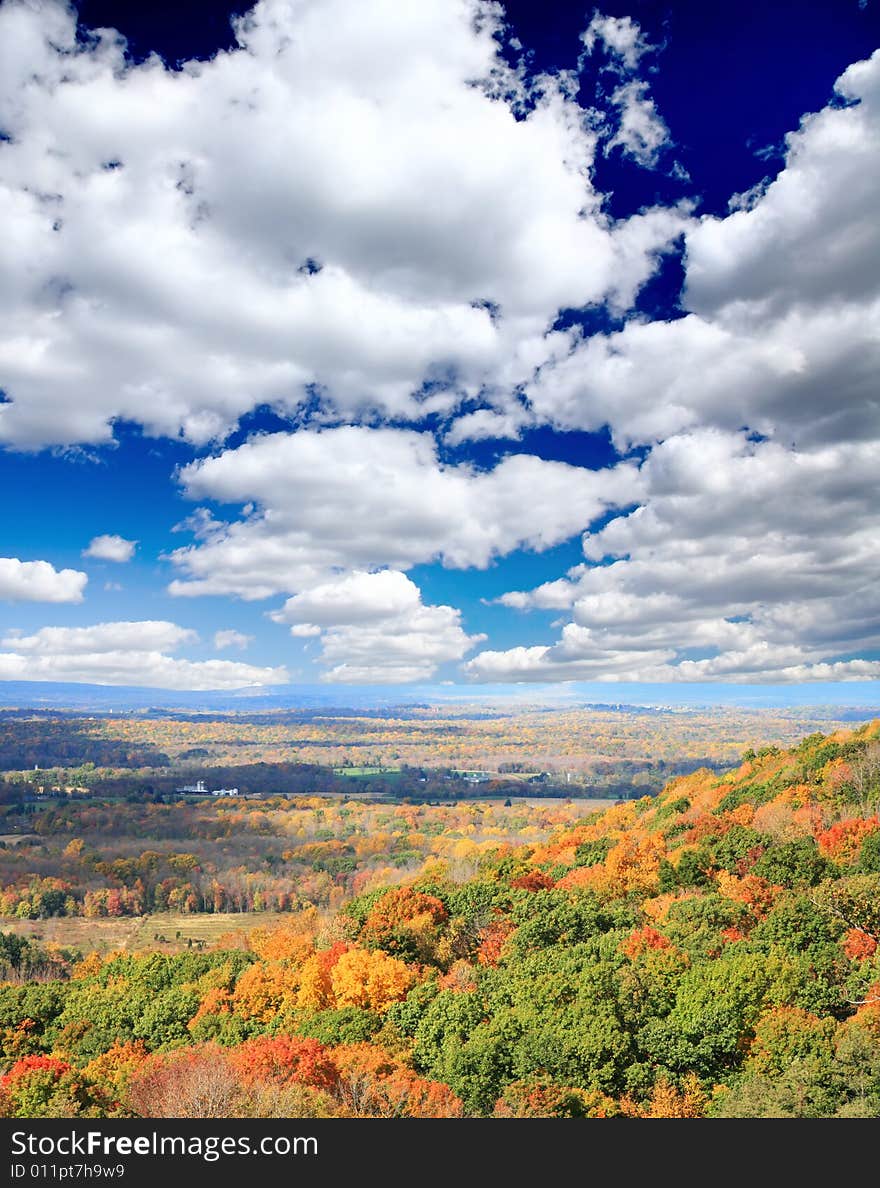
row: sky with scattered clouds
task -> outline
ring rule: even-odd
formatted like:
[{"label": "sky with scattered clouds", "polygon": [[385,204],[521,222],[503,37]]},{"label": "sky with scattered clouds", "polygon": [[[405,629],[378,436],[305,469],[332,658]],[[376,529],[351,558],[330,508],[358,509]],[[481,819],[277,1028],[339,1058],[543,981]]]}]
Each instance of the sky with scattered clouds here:
[{"label": "sky with scattered clouds", "polygon": [[0,538],[0,679],[220,690],[321,681],[344,684],[599,682],[621,701],[628,683],[785,686],[853,682],[855,701],[880,690],[880,22],[877,4],[834,0],[793,8],[748,1],[731,14],[696,0],[541,6],[473,0],[262,0],[251,8],[198,0],[182,9],[83,0],[0,0],[0,206],[5,232],[0,284],[0,468],[7,516]]}]

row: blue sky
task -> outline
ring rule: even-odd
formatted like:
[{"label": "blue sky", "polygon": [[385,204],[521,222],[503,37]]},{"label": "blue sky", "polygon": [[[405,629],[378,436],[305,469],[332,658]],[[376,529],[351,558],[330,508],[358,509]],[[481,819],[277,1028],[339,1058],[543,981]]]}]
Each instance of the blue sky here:
[{"label": "blue sky", "polygon": [[212,3],[38,5],[0,2],[0,193],[10,258],[0,277],[0,465],[5,511],[0,539],[0,679],[219,690],[302,682],[409,686],[450,680],[473,688],[587,682],[616,702],[649,686],[664,701],[730,687],[874,702],[879,696],[878,541],[880,274],[880,20],[875,0],[721,6],[685,2],[547,6],[435,0],[405,7],[387,0],[264,0],[253,9]]}]

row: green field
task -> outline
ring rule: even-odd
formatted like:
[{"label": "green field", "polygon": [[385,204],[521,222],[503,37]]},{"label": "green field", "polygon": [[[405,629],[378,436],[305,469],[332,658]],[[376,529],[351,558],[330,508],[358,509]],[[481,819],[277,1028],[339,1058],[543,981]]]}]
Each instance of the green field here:
[{"label": "green field", "polygon": [[350,767],[341,767],[332,769],[335,775],[357,778],[367,777],[377,775],[399,774],[402,769],[398,766],[354,766]]}]

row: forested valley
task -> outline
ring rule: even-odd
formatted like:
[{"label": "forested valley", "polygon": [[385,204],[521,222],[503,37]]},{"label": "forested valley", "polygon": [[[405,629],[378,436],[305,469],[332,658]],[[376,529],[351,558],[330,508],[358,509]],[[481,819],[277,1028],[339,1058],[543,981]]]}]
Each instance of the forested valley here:
[{"label": "forested valley", "polygon": [[205,777],[214,788],[235,786],[247,795],[349,793],[427,800],[463,798],[473,794],[473,778],[479,778],[481,795],[509,796],[528,787],[528,794],[628,798],[659,792],[671,776],[735,761],[747,748],[768,745],[790,746],[809,733],[844,727],[843,713],[864,721],[871,714],[823,707],[781,710],[593,705],[569,707],[476,702],[472,704],[410,705],[377,710],[348,707],[215,713],[148,709],[126,713],[20,709],[0,710],[0,804],[27,797],[61,794],[143,799],[173,796],[177,788]]},{"label": "forested valley", "polygon": [[[67,805],[44,815],[33,851],[47,846],[44,879],[68,880],[57,894],[86,910],[86,895],[125,897],[139,880],[154,892],[174,860],[188,879],[205,860],[204,843],[246,840],[248,870],[261,849],[303,866],[296,900],[284,915],[194,948],[153,942],[104,952],[66,946],[4,926],[0,996],[0,1112],[11,1117],[724,1117],[879,1117],[880,1106],[880,721],[849,730],[811,734],[794,747],[751,748],[727,771],[700,770],[672,779],[661,793],[592,810],[588,804],[384,806],[311,799],[266,805],[220,805],[189,812],[190,857],[161,843],[165,824],[180,837],[178,806]],[[143,840],[112,861],[96,839],[117,836],[124,812],[160,859],[145,858]],[[79,899],[75,879],[86,870],[105,882]],[[36,925],[52,924],[51,905],[41,905]],[[30,927],[33,902],[15,912]]]}]

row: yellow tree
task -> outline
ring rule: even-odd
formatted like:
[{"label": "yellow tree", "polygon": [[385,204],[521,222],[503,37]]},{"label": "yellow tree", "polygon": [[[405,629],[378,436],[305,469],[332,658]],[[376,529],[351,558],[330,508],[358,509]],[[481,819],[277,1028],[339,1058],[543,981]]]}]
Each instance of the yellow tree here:
[{"label": "yellow tree", "polygon": [[388,956],[379,950],[371,952],[359,949],[352,949],[342,955],[333,968],[330,975],[337,1006],[352,1006],[383,1013],[394,1003],[405,997],[415,980],[413,973],[403,962]]}]

